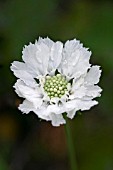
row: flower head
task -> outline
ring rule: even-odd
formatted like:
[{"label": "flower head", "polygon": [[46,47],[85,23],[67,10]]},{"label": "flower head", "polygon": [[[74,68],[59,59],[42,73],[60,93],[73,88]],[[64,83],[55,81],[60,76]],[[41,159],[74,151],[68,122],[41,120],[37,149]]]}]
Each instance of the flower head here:
[{"label": "flower head", "polygon": [[51,121],[53,126],[57,126],[67,123],[63,117],[63,113],[66,112],[68,117],[72,119],[75,115],[78,110],[88,110],[99,102],[92,99],[99,97],[102,90],[98,85],[96,85],[99,81],[101,73],[100,66],[90,66],[89,61],[91,53],[87,48],[84,48],[82,44],[76,39],[72,40],[66,42],[64,46],[60,41],[54,42],[48,38],[40,38],[33,44],[31,43],[23,48],[22,55],[23,62],[14,61],[11,66],[11,70],[15,73],[14,74],[18,79],[14,86],[16,92],[20,97],[24,98],[23,103],[19,105],[18,109],[27,114],[32,110],[39,118]]}]

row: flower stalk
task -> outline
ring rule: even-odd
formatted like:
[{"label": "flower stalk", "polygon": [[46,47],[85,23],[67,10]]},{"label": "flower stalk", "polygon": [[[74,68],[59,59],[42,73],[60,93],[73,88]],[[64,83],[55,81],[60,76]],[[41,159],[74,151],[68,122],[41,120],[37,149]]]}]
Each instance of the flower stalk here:
[{"label": "flower stalk", "polygon": [[66,139],[68,150],[70,162],[71,170],[78,170],[78,168],[77,163],[75,150],[74,145],[72,138],[72,135],[69,122],[68,118],[65,116],[66,122],[65,129]]}]

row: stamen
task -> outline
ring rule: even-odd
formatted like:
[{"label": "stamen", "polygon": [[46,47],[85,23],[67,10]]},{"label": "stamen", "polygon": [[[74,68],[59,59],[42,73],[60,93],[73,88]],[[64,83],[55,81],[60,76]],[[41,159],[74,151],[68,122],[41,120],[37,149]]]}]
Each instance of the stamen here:
[{"label": "stamen", "polygon": [[68,90],[67,87],[68,83],[66,79],[60,74],[57,74],[57,75],[50,77],[52,76],[47,76],[46,79],[44,86],[44,89],[46,93],[47,93],[50,98],[57,97],[61,98]]}]

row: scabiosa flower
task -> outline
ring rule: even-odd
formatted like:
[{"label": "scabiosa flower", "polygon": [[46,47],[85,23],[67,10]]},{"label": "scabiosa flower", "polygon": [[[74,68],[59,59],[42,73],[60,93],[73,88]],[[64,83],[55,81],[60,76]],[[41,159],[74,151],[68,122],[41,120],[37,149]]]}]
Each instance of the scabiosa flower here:
[{"label": "scabiosa flower", "polygon": [[99,86],[96,85],[99,81],[101,73],[100,66],[90,66],[89,61],[91,53],[88,49],[83,47],[83,45],[77,39],[71,40],[66,42],[64,46],[61,41],[54,42],[48,38],[40,38],[33,44],[31,43],[23,48],[22,55],[23,62],[14,61],[11,66],[11,70],[15,73],[14,74],[18,79],[14,86],[16,92],[20,97],[24,98],[23,104],[20,104],[18,108],[24,113],[28,114],[32,110],[39,118],[44,119],[48,121],[51,121],[53,126],[57,126],[67,123],[63,117],[63,113],[67,112],[67,117],[72,119],[75,115],[78,110],[88,110],[99,102],[92,99],[99,97],[102,90]]}]

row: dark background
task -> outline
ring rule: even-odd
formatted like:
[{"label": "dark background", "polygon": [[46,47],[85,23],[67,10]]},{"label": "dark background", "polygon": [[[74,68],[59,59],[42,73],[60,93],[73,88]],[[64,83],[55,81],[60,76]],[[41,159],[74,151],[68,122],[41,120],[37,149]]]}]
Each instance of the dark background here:
[{"label": "dark background", "polygon": [[52,127],[50,123],[44,121],[40,121],[35,114],[31,113],[28,115],[22,115],[20,111],[18,111],[17,107],[21,100],[14,92],[12,87],[16,80],[16,79],[10,70],[10,63],[15,60],[21,61],[21,52],[24,45],[34,41],[40,36],[45,37],[49,37],[55,41],[58,40],[65,42],[66,40],[76,38],[81,40],[85,47],[89,47],[92,52],[91,63],[101,65],[102,71],[103,69],[101,80],[99,84],[103,89],[102,97],[98,99],[99,105],[94,107],[89,111],[83,112],[82,116],[77,115],[74,119],[70,121],[76,152],[79,170],[113,170],[113,1],[107,0],[94,1],[90,0],[21,0],[1,0],[0,3],[0,170],[44,170],[42,169],[51,170],[70,170],[64,130],[64,126],[58,127],[59,128]]}]

